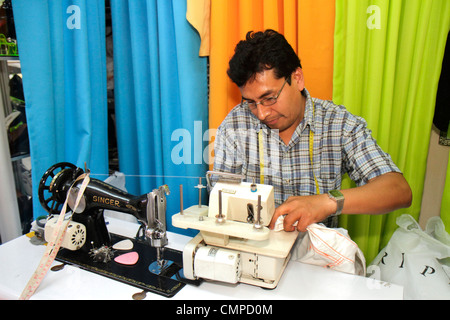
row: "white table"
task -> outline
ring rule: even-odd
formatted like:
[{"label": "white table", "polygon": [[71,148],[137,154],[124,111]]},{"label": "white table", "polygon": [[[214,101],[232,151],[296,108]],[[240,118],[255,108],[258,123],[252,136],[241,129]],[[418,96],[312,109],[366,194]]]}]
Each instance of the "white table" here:
[{"label": "white table", "polygon": [[[311,265],[290,261],[277,287],[271,290],[244,284],[232,285],[218,282],[204,281],[199,287],[186,285],[171,300],[274,300],[309,299],[403,299],[403,287],[363,277],[351,275]],[[98,299],[131,300],[133,294],[143,290],[72,266],[66,265],[63,270],[55,272],[49,271],[31,299]],[[44,246],[32,245],[28,236],[22,236],[0,246],[0,299],[17,299],[37,267],[45,250]],[[111,232],[133,238],[138,228],[137,224],[108,217],[108,227]],[[169,233],[169,247],[182,251],[184,245],[192,238],[174,233]],[[148,293],[146,299],[160,300],[169,299],[155,293]],[[61,264],[56,260],[52,265]]]}]

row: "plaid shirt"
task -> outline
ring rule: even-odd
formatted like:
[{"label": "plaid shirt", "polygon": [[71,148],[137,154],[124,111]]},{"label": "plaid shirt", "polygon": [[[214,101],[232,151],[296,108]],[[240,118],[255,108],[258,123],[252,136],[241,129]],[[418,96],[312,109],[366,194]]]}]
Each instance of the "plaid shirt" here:
[{"label": "plaid shirt", "polygon": [[[216,132],[214,170],[224,172],[243,174],[248,182],[260,183],[260,155],[258,133],[262,129],[263,137],[264,161],[264,183],[274,185],[275,205],[278,206],[291,196],[308,195],[316,194],[313,169],[319,185],[320,193],[326,193],[331,190],[341,188],[342,175],[348,173],[349,177],[359,186],[365,184],[370,179],[388,172],[400,172],[387,153],[383,152],[372,136],[365,120],[348,112],[343,106],[336,105],[331,102],[309,97],[309,92],[305,89],[307,98],[304,118],[295,131],[288,145],[283,142],[279,136],[277,130],[272,130],[258,120],[249,109],[238,104],[227,116]],[[309,142],[310,130],[314,132],[313,164],[311,166]]]}]

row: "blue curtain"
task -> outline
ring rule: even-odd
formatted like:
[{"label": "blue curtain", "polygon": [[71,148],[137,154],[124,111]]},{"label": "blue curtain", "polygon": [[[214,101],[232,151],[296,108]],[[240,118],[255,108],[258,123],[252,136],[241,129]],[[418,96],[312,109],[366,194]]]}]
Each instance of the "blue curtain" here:
[{"label": "blue curtain", "polygon": [[[169,231],[193,235],[195,231],[186,231],[172,227],[170,216],[180,211],[179,186],[183,184],[184,208],[198,203],[198,189],[194,189],[199,182],[199,177],[203,178],[202,183],[206,184],[204,177],[208,166],[202,154],[208,143],[207,130],[208,126],[207,75],[207,59],[199,57],[200,37],[186,19],[186,0],[111,0],[111,8],[114,56],[114,81],[117,139],[120,171],[126,175],[126,187],[128,192],[135,194],[144,194],[163,184],[167,184],[171,192],[168,197],[167,218]],[[206,193],[204,189],[202,198],[206,203]]]},{"label": "blue curtain", "polygon": [[58,162],[67,161],[84,168],[85,162],[92,172],[106,174],[108,169],[106,74],[105,27],[105,9],[104,0],[12,0],[22,73],[31,153],[33,189],[33,213],[35,217],[46,213],[39,203],[37,194],[39,182],[44,172],[52,165]]}]

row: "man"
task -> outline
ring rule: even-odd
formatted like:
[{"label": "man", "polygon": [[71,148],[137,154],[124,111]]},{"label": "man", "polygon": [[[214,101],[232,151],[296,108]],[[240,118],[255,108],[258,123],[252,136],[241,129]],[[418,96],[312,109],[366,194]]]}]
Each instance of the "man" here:
[{"label": "man", "polygon": [[[311,98],[305,86],[299,58],[283,36],[275,31],[268,29],[264,32],[248,33],[245,40],[238,43],[229,64],[228,76],[239,87],[242,97],[241,103],[230,112],[216,132],[214,170],[242,174],[250,181],[274,185],[276,210],[269,227],[273,228],[278,218],[284,216],[283,225],[285,231],[305,231],[308,225],[321,222],[330,227],[336,227],[338,214],[383,214],[399,208],[410,206],[412,197],[410,187],[388,154],[384,153],[372,137],[364,119],[350,114],[345,108],[323,100]],[[341,176],[346,173],[356,182],[357,187],[341,191]]]}]

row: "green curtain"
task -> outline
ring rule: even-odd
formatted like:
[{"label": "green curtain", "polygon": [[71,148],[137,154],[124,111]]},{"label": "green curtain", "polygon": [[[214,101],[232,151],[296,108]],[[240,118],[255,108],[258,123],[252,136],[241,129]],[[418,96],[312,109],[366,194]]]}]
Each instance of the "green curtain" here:
[{"label": "green curtain", "polygon": [[[333,101],[345,105],[350,112],[365,118],[380,146],[391,155],[394,161],[403,172],[413,191],[413,202],[410,208],[395,211],[386,215],[372,216],[368,215],[348,216],[343,215],[340,220],[340,225],[348,230],[351,237],[359,246],[365,255],[367,263],[370,263],[380,250],[386,245],[397,226],[395,221],[400,214],[407,213],[418,219],[420,211],[426,166],[428,147],[438,83],[450,20],[450,0],[394,0],[390,1],[350,0],[336,0],[335,42],[333,88]],[[343,187],[353,187],[347,178]]]}]

